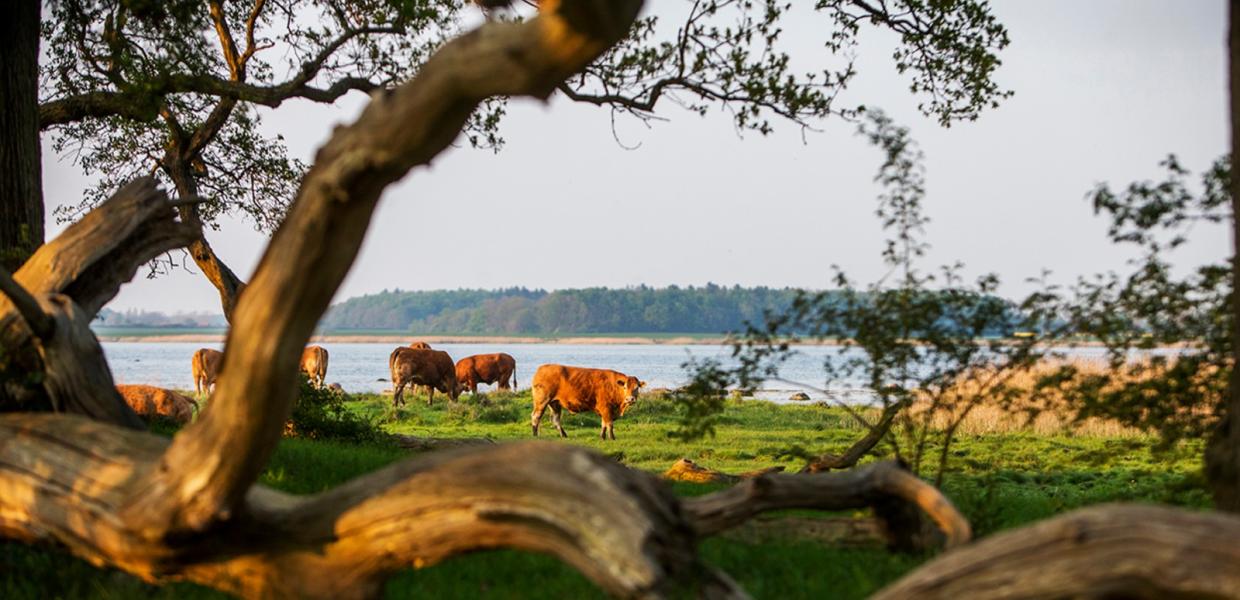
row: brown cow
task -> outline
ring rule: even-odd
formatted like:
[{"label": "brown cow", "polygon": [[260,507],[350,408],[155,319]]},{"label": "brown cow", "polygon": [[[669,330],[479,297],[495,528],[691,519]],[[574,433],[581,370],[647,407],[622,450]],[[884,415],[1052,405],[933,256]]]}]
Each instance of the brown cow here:
[{"label": "brown cow", "polygon": [[514,387],[516,383],[516,361],[511,355],[504,353],[495,353],[469,356],[462,359],[456,363],[455,372],[457,380],[463,389],[467,389],[472,393],[477,393],[477,387],[480,382],[488,384],[497,383],[499,389],[504,390],[510,389],[509,381],[510,377]]},{"label": "brown cow", "polygon": [[148,385],[116,385],[117,390],[138,416],[149,419],[157,416],[167,418],[179,424],[188,424],[199,406],[196,401],[173,391]]},{"label": "brown cow", "polygon": [[327,370],[329,357],[327,350],[320,346],[312,346],[306,347],[303,352],[300,363],[300,370],[308,376],[311,384],[317,388],[322,388],[325,382],[325,377]]},{"label": "brown cow", "polygon": [[200,395],[205,392],[212,392],[222,364],[223,352],[206,348],[200,348],[192,355],[191,367],[196,393]]},{"label": "brown cow", "polygon": [[[408,344],[408,348],[429,350],[433,349],[429,343],[422,341],[415,341]],[[428,386],[411,385],[411,389],[415,394],[423,390],[429,395],[432,389]]]},{"label": "brown cow", "polygon": [[538,435],[539,427],[545,410],[549,405],[552,410],[553,421],[561,436],[568,437],[561,424],[561,407],[573,413],[592,411],[598,413],[602,419],[601,438],[605,440],[610,433],[611,440],[615,439],[613,422],[635,403],[640,389],[646,384],[634,377],[612,370],[574,367],[552,364],[539,366],[534,375],[532,386],[533,396],[532,431],[534,436]]},{"label": "brown cow", "polygon": [[446,352],[435,350],[415,349],[404,347],[397,347],[390,355],[389,364],[394,391],[393,406],[404,404],[402,394],[405,386],[411,384],[419,384],[428,386],[428,406],[432,403],[434,390],[437,389],[449,395],[454,402],[460,394],[460,388],[455,375],[455,364]]}]

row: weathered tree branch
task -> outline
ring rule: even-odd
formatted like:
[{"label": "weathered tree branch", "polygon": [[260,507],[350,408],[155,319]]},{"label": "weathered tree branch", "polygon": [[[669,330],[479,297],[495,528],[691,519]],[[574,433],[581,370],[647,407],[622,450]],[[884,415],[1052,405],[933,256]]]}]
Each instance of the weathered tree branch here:
[{"label": "weathered tree branch", "polygon": [[1240,598],[1240,517],[1218,513],[1201,513],[1166,507],[1127,505],[1103,505],[1077,511],[991,537],[970,546],[944,554],[876,594],[871,600],[924,599],[954,599],[989,600],[1023,598]]},{"label": "weathered tree branch", "polygon": [[958,546],[971,540],[970,524],[939,491],[908,472],[897,463],[887,461],[840,473],[804,474],[793,475],[773,473],[746,480],[729,489],[684,501],[685,510],[699,535],[709,536],[737,526],[759,513],[785,509],[841,510],[874,507],[878,518],[886,524],[891,545],[904,549],[920,546],[911,540],[921,535],[917,519],[910,519],[901,507],[916,507],[932,520],[943,534],[947,548]]}]

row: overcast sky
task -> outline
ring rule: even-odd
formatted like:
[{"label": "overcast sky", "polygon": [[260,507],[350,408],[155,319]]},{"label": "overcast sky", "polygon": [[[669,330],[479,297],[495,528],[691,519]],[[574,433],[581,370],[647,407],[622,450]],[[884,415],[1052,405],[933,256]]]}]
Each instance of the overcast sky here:
[{"label": "overcast sky", "polygon": [[[804,139],[797,128],[783,124],[774,136],[738,135],[726,114],[715,112],[703,119],[667,105],[659,112],[670,120],[647,127],[622,120],[617,135],[636,150],[625,150],[614,140],[608,111],[559,99],[546,104],[514,101],[501,128],[507,144],[501,153],[455,148],[387,190],[357,261],[336,299],[391,289],[696,285],[707,283],[822,288],[829,285],[829,266],[836,263],[859,281],[873,280],[884,272],[878,255],[883,237],[873,211],[877,187],[870,181],[881,157],[844,122],[827,122]],[[881,107],[911,130],[927,155],[929,240],[933,247],[925,266],[962,260],[970,273],[996,272],[1006,282],[1001,291],[1013,297],[1028,290],[1023,280],[1049,268],[1059,280],[1123,267],[1126,254],[1105,242],[1105,221],[1094,216],[1084,195],[1100,181],[1121,185],[1162,175],[1156,164],[1171,152],[1196,173],[1227,150],[1224,1],[1119,0],[1007,2],[993,7],[1013,39],[996,79],[1016,95],[974,121],[944,129],[918,113],[906,79],[894,72],[889,58],[893,40],[885,34],[867,34],[858,51],[859,74],[841,102]],[[138,279],[123,288],[110,308],[219,312],[218,295],[188,260],[192,270],[152,280]],[[337,123],[350,120],[366,101],[356,94],[332,108],[294,101],[267,115],[268,131],[285,134],[294,155],[309,160]],[[229,222],[208,238],[227,263],[246,278],[256,265],[266,239],[245,222]],[[88,183],[73,164],[52,154],[45,140],[45,197],[49,207],[77,200]],[[1179,264],[1190,265],[1228,255],[1229,237],[1223,229],[1202,227]],[[824,52],[808,42],[797,53]],[[64,227],[49,222],[49,236]]]}]

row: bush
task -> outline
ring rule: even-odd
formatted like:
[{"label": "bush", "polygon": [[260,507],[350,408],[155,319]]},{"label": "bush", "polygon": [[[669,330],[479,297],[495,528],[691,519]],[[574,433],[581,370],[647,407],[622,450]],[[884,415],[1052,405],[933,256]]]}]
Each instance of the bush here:
[{"label": "bush", "polygon": [[365,418],[348,410],[345,406],[346,394],[326,388],[316,388],[311,385],[306,377],[302,374],[300,384],[299,395],[290,418],[285,427],[285,436],[315,439],[331,439],[350,442],[371,442],[386,437],[374,420]]}]

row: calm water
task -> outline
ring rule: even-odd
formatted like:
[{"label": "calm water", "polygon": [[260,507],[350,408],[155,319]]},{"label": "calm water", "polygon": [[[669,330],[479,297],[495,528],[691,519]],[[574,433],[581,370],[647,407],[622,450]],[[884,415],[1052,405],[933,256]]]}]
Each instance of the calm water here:
[{"label": "calm water", "polygon": [[[444,344],[433,345],[456,359],[475,354],[505,352],[516,358],[519,388],[528,388],[537,366],[549,363],[612,369],[636,376],[647,382],[649,388],[673,388],[684,384],[690,379],[682,365],[691,358],[719,358],[727,364],[730,349],[721,346],[685,345],[473,344]],[[220,345],[195,343],[131,342],[104,342],[103,346],[117,383],[142,383],[177,389],[193,389],[190,367],[191,356],[200,346],[222,349]],[[780,381],[768,381],[756,396],[763,399],[785,402],[794,392],[803,391],[813,400],[834,400],[861,404],[872,399],[860,381],[847,381],[826,387],[822,366],[827,360],[839,360],[848,350],[833,346],[801,346],[780,368]],[[395,345],[384,343],[321,343],[330,352],[327,381],[339,383],[348,392],[379,392],[390,389],[387,358]],[[1076,356],[1103,356],[1103,348],[1060,349]],[[1154,353],[1179,352],[1174,350],[1159,350]],[[483,385],[480,392],[495,386]]]},{"label": "calm water", "polygon": [[[651,387],[677,387],[689,380],[683,365],[690,358],[727,357],[728,349],[716,346],[690,345],[470,344],[435,344],[434,348],[446,351],[455,359],[480,353],[507,352],[516,359],[519,387],[528,387],[536,367],[548,363],[612,369],[639,377]],[[178,389],[193,389],[190,367],[191,355],[200,347],[222,348],[218,345],[197,343],[105,342],[103,346],[117,383],[142,383]],[[349,392],[379,392],[389,388],[388,356],[395,345],[376,343],[322,343],[329,353],[328,382],[338,382]],[[821,364],[843,352],[839,347],[806,346],[801,348],[781,369],[781,378],[818,387],[824,386]],[[828,396],[820,391],[782,382],[770,382],[757,395],[766,399],[785,400],[795,391],[804,391],[814,399],[824,399]],[[828,390],[834,398],[862,400],[860,385],[837,385]]]}]

